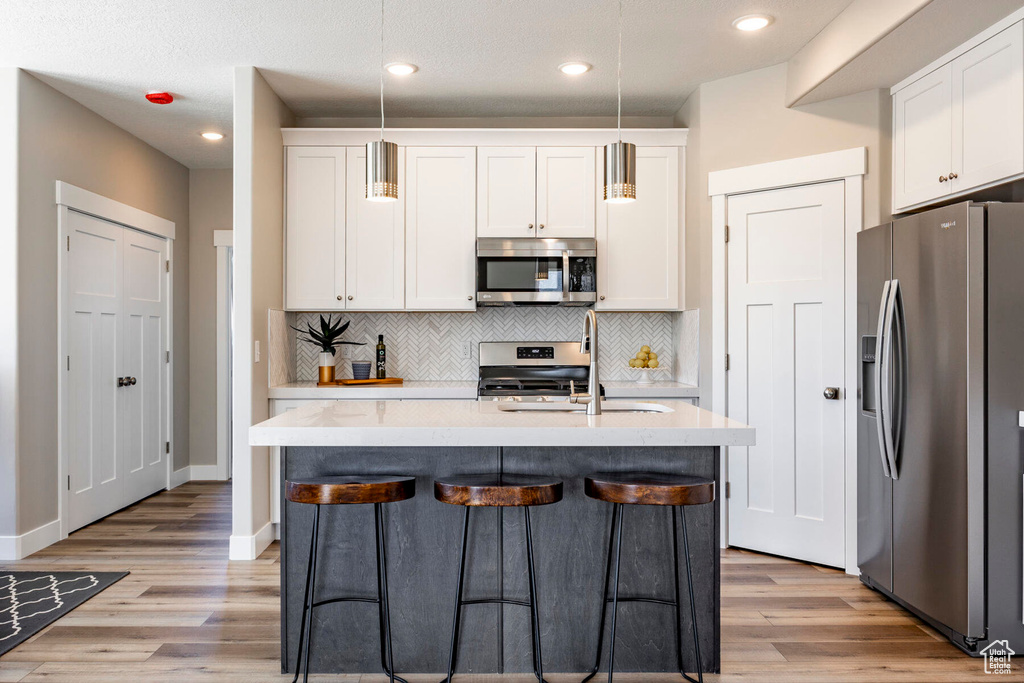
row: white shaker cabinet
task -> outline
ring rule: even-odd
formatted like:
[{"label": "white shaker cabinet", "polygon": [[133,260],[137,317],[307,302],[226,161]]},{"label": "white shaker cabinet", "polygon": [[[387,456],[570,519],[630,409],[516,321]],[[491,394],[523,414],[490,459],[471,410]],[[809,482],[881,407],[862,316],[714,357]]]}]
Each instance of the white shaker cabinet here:
[{"label": "white shaker cabinet", "polygon": [[369,201],[365,199],[365,147],[349,147],[347,151],[347,177],[344,275],[346,284],[345,305],[348,310],[402,310],[405,300],[405,172],[402,166],[405,155],[404,147],[399,149],[399,200],[390,202]]},{"label": "white shaker cabinet", "polygon": [[346,151],[344,147],[288,147],[286,161],[285,299],[285,308],[293,310],[337,310],[345,308],[345,241]]},{"label": "white shaker cabinet", "polygon": [[595,209],[596,181],[595,164],[596,150],[591,147],[539,147],[537,151],[537,193],[536,197],[537,237],[546,238],[592,238],[595,234]]},{"label": "white shaker cabinet", "polygon": [[477,147],[477,236],[482,237],[507,237],[572,238],[593,237],[595,228],[595,150],[591,147]]},{"label": "white shaker cabinet", "polygon": [[476,177],[476,147],[407,147],[406,156],[406,310],[475,310]]},{"label": "white shaker cabinet", "polygon": [[611,204],[597,199],[598,298],[596,310],[671,310],[679,308],[679,243],[680,229],[679,206],[679,147],[637,147],[637,200],[631,203]]},{"label": "white shaker cabinet", "polygon": [[925,205],[948,196],[991,185],[1024,174],[1024,24],[1019,21],[893,93],[893,210],[897,212]]},{"label": "white shaker cabinet", "polygon": [[983,185],[1024,172],[1024,23],[1017,23],[959,57],[952,64],[952,161],[950,183],[953,192]]},{"label": "white shaker cabinet", "polygon": [[477,236],[482,237],[532,237],[536,235],[536,173],[537,151],[535,147],[477,147]]}]

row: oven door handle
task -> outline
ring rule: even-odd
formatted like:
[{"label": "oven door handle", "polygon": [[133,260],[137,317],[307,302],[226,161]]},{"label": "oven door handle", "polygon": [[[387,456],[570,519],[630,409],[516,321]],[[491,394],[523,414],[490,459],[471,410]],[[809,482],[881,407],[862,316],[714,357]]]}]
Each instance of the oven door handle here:
[{"label": "oven door handle", "polygon": [[563,301],[568,301],[570,292],[569,285],[569,252],[566,250],[562,250],[562,261],[563,267],[562,269]]}]

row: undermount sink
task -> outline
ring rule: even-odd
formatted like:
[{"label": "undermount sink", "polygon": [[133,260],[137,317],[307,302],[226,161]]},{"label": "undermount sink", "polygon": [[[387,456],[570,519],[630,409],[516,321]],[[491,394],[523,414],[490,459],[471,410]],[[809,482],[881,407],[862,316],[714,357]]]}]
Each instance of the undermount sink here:
[{"label": "undermount sink", "polygon": [[[498,410],[504,412],[585,412],[587,404],[578,404],[566,402],[552,403],[538,402],[534,403],[509,402],[497,404]],[[661,404],[641,402],[601,401],[601,413],[664,413],[675,412],[672,408]]]}]

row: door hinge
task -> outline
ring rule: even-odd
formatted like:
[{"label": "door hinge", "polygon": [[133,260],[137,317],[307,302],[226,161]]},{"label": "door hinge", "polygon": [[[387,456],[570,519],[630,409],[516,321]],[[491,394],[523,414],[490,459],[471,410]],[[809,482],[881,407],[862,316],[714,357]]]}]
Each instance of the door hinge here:
[{"label": "door hinge", "polygon": [[170,452],[170,442],[168,441],[166,442],[165,443],[165,453],[169,454]]},{"label": "door hinge", "polygon": [[728,482],[725,482],[725,496],[727,499],[731,497],[731,489],[730,482],[726,481]]},{"label": "door hinge", "polygon": [[71,491],[70,480],[70,475],[68,475],[67,478],[67,490]]},{"label": "door hinge", "polygon": [[67,371],[70,371],[70,356],[67,356]]},{"label": "door hinge", "polygon": [[165,268],[166,272],[170,272],[170,262],[171,261],[167,260],[165,262]]},{"label": "door hinge", "polygon": [[67,243],[66,250],[69,251],[70,251],[70,236],[68,235],[66,239],[67,241],[66,245]]},{"label": "door hinge", "polygon": [[724,240],[727,244],[730,240],[730,235],[729,226],[727,225],[725,227],[724,236]]},{"label": "door hinge", "polygon": [[169,349],[166,353],[165,362],[168,363],[170,362],[170,354]]},{"label": "door hinge", "polygon": [[725,358],[725,370],[728,371],[730,370],[730,355],[726,353]]}]

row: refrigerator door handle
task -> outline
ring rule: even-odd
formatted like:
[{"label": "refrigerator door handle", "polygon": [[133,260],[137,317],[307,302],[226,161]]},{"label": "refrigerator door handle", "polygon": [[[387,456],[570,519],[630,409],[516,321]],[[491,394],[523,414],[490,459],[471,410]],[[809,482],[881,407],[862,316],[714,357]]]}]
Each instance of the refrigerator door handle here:
[{"label": "refrigerator door handle", "polygon": [[874,380],[877,397],[876,428],[882,464],[883,473],[886,477],[890,477],[889,459],[887,453],[887,446],[885,420],[887,396],[883,389],[883,376],[886,376],[885,357],[882,350],[887,346],[887,314],[891,283],[888,279],[883,285],[877,323],[874,372]]},{"label": "refrigerator door handle", "polygon": [[890,295],[893,312],[890,318],[890,340],[895,353],[897,366],[891,375],[895,375],[896,391],[891,393],[894,400],[891,402],[892,413],[889,417],[889,470],[893,479],[899,479],[898,455],[900,447],[906,392],[906,375],[908,364],[907,330],[901,292],[898,279],[894,279]]},{"label": "refrigerator door handle", "polygon": [[888,476],[894,479],[898,479],[898,472],[895,466],[895,445],[893,425],[892,358],[894,347],[896,303],[899,297],[899,279],[892,279],[889,284],[887,302],[885,307],[884,324],[884,338],[881,348],[881,388],[879,392],[879,412],[885,445],[884,453],[887,463]]}]

